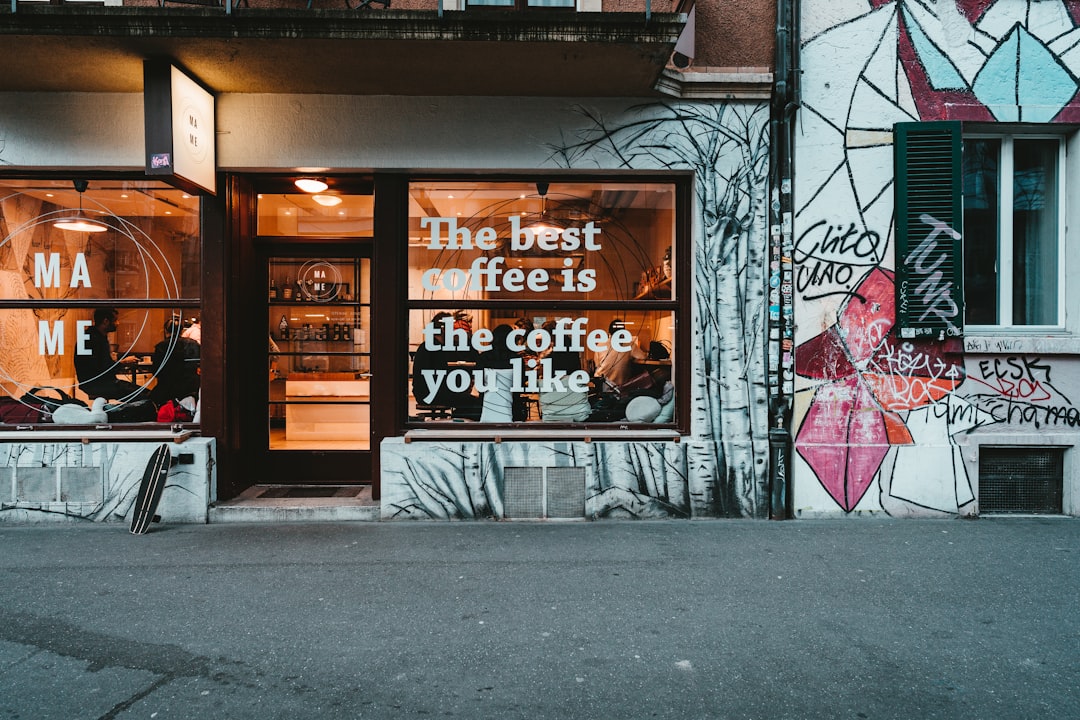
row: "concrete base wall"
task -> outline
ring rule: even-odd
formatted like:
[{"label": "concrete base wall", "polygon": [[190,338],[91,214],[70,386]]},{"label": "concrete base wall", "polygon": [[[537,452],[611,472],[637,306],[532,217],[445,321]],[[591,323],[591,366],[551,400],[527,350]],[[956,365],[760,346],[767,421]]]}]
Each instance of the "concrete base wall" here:
[{"label": "concrete base wall", "polygon": [[[401,438],[390,438],[382,442],[382,519],[425,519],[462,520],[513,517],[513,498],[508,499],[508,478],[525,476],[526,495],[532,496],[532,489],[547,488],[546,501],[548,516],[569,519],[635,518],[642,519],[688,518],[695,516],[689,489],[687,443],[669,441],[607,442],[564,441],[474,442],[427,441],[410,443]],[[574,513],[573,499],[581,497],[581,513]]]},{"label": "concrete base wall", "polygon": [[[77,521],[130,522],[132,508],[148,461],[161,442],[10,442],[0,444],[0,522],[73,522]],[[207,523],[207,507],[216,496],[216,447],[214,438],[192,438],[182,443],[167,443],[175,462],[170,470],[157,513],[164,523]]]}]

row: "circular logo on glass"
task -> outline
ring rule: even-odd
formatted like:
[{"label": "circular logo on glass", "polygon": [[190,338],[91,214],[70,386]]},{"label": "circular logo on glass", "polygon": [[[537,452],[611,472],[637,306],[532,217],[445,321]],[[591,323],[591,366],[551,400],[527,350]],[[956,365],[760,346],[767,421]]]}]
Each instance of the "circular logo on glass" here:
[{"label": "circular logo on glass", "polygon": [[339,294],[342,288],[342,280],[340,272],[334,264],[326,260],[311,260],[303,264],[298,272],[299,290],[303,295],[303,300],[313,302],[331,302],[339,299]]}]

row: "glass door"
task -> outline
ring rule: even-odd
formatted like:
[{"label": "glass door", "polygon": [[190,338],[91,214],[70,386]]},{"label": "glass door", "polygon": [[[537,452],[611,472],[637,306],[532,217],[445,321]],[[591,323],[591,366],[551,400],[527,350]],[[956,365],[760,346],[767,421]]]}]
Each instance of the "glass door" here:
[{"label": "glass door", "polygon": [[235,460],[246,470],[252,484],[285,485],[373,485],[375,455],[372,429],[371,358],[374,199],[372,182],[360,177],[329,179],[334,184],[318,194],[299,192],[291,177],[261,178],[250,188],[255,212],[236,252],[236,268],[242,268],[235,286],[235,311],[230,318],[233,360],[229,374],[235,381],[237,406],[232,419],[236,423],[239,451]]},{"label": "glass door", "polygon": [[266,414],[268,445],[271,464],[275,463],[274,454],[296,451],[371,451],[369,330],[371,320],[370,259],[339,254],[321,256],[270,255],[266,262],[267,290],[265,319],[267,326],[269,371]]}]

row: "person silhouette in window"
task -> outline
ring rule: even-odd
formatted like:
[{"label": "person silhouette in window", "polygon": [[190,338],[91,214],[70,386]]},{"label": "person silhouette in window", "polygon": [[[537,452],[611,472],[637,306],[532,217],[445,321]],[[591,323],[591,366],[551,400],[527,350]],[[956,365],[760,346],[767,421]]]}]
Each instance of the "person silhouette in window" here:
[{"label": "person silhouette in window", "polygon": [[113,357],[108,335],[116,331],[118,314],[115,308],[96,308],[93,314],[93,324],[88,331],[85,349],[77,347],[74,362],[79,388],[92,399],[102,397],[112,400],[130,400],[145,391],[145,387],[129,381],[118,379],[116,374],[123,366],[137,362],[138,358],[134,356],[128,356],[116,361]]},{"label": "person silhouette in window", "polygon": [[200,384],[199,366],[200,346],[196,341],[179,335],[182,325],[178,316],[166,322],[164,328],[165,338],[155,346],[153,357],[153,366],[155,371],[156,383],[150,394],[151,399],[158,405],[174,400],[197,396]]}]

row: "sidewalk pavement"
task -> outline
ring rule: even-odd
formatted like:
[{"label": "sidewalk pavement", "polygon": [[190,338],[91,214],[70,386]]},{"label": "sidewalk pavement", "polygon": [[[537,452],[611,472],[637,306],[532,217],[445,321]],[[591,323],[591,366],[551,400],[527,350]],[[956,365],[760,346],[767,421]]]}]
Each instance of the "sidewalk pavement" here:
[{"label": "sidewalk pavement", "polygon": [[328,718],[776,719],[1080,718],[1080,521],[1061,517],[966,520],[875,520],[540,523],[371,523],[160,526],[138,538],[119,525],[0,527],[0,720]]}]

